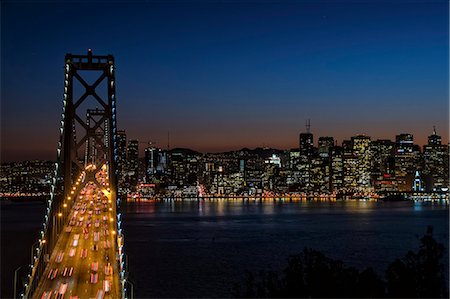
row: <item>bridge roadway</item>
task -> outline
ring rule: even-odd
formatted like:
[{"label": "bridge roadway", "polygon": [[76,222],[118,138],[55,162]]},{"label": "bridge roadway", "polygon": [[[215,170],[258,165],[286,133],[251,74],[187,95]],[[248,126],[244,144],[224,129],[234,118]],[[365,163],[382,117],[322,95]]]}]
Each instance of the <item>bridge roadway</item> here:
[{"label": "bridge roadway", "polygon": [[[71,211],[66,224],[60,234],[56,245],[33,298],[121,298],[119,280],[119,274],[117,258],[115,223],[116,219],[114,203],[106,189],[100,189],[95,183],[87,182],[76,196],[76,200]],[[98,179],[106,185],[106,171],[100,171]]]}]

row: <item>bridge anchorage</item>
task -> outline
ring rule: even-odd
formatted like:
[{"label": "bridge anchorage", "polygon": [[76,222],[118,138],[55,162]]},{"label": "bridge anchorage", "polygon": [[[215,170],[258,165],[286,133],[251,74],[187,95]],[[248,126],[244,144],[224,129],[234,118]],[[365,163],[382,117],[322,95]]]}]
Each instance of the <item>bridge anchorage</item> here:
[{"label": "bridge anchorage", "polygon": [[124,241],[121,226],[120,200],[117,194],[117,146],[115,72],[114,59],[112,55],[102,56],[93,55],[89,48],[87,55],[66,54],[64,70],[64,91],[58,147],[50,199],[47,202],[47,209],[39,239],[32,247],[32,257],[28,275],[21,298],[132,298],[132,285],[127,279],[126,265],[123,245]]}]

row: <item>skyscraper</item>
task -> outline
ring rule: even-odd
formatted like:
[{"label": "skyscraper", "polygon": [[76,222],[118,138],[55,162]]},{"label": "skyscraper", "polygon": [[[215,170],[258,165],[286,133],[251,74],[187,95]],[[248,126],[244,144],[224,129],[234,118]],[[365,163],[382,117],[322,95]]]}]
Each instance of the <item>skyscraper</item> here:
[{"label": "skyscraper", "polygon": [[395,155],[395,176],[397,180],[398,184],[399,191],[411,191],[415,173],[419,169],[420,154],[420,150],[419,146],[413,143],[413,135],[411,134],[404,133],[396,136]]},{"label": "skyscraper", "polygon": [[370,146],[371,156],[371,180],[375,191],[397,191],[397,182],[395,178],[395,164],[394,155],[395,143],[390,140],[382,139],[371,142]]},{"label": "skyscraper", "polygon": [[442,142],[440,141],[442,140],[441,136],[437,135],[435,126],[433,126],[433,134],[428,137],[428,145],[441,145]]},{"label": "skyscraper", "polygon": [[306,124],[306,133],[301,133],[299,137],[299,148],[302,155],[311,155],[313,152],[314,146],[313,139],[313,135],[310,131],[310,121],[308,120]]},{"label": "skyscraper", "polygon": [[370,146],[371,154],[371,171],[377,175],[388,174],[392,174],[394,170],[393,155],[394,155],[395,143],[390,140],[384,139],[379,139],[371,142]]},{"label": "skyscraper", "polygon": [[138,181],[139,161],[139,144],[138,140],[130,140],[128,144],[128,149],[127,153],[128,157],[128,175],[130,179],[130,183],[132,188],[135,187]]},{"label": "skyscraper", "polygon": [[356,159],[356,179],[358,187],[361,191],[369,191],[371,186],[370,177],[371,156],[370,147],[370,137],[362,135],[359,135],[351,138],[352,144],[353,153]]},{"label": "skyscraper", "polygon": [[344,140],[342,144],[343,168],[344,177],[343,180],[343,186],[346,192],[352,192],[356,191],[357,183],[357,159],[353,152],[353,146],[351,140]]},{"label": "skyscraper", "polygon": [[319,154],[321,158],[328,158],[329,156],[329,152],[330,148],[334,146],[334,138],[332,137],[319,137],[318,142],[318,148]]},{"label": "skyscraper", "polygon": [[441,136],[437,135],[434,127],[433,134],[428,137],[428,144],[423,147],[424,167],[424,174],[431,178],[431,182],[427,188],[430,191],[440,191],[444,188],[448,188],[449,180],[448,181],[449,170],[448,166],[449,162],[449,149],[447,145],[441,145]]},{"label": "skyscraper", "polygon": [[116,155],[117,159],[117,164],[118,186],[118,191],[119,195],[125,195],[126,193],[125,179],[127,168],[127,138],[125,130],[117,130],[117,151]]},{"label": "skyscraper", "polygon": [[343,152],[342,147],[336,146],[332,146],[330,150],[330,191],[335,192],[339,191],[344,185],[344,165]]},{"label": "skyscraper", "polygon": [[159,156],[160,149],[159,149],[152,146],[145,148],[145,177],[147,182],[150,182],[155,173],[156,173],[158,164]]}]

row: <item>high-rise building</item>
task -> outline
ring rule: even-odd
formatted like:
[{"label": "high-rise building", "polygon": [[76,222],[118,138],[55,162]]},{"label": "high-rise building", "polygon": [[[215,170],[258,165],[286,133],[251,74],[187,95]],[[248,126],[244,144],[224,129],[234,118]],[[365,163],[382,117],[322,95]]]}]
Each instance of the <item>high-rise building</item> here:
[{"label": "high-rise building", "polygon": [[344,184],[344,164],[343,151],[342,147],[337,146],[333,146],[330,150],[330,192],[338,192],[343,188]]},{"label": "high-rise building", "polygon": [[131,188],[134,188],[137,184],[138,180],[139,166],[139,144],[138,140],[130,140],[128,144],[128,149],[127,153],[128,159],[128,175],[130,179]]},{"label": "high-rise building", "polygon": [[371,142],[370,146],[371,156],[371,176],[372,186],[374,187],[374,191],[392,192],[398,190],[397,186],[397,182],[395,178],[395,161],[394,157],[395,143],[390,140],[381,139]]},{"label": "high-rise building", "polygon": [[431,179],[431,181],[427,187],[428,191],[440,191],[444,188],[448,188],[449,180],[449,149],[447,145],[442,145],[441,140],[441,136],[437,135],[434,128],[433,134],[428,137],[428,144],[423,147],[424,169],[423,173]]},{"label": "high-rise building", "polygon": [[328,193],[329,191],[330,170],[330,166],[327,160],[325,160],[318,155],[319,154],[314,154],[309,160],[310,162],[309,173],[310,189],[307,191],[316,191],[324,193]]},{"label": "high-rise building", "polygon": [[343,184],[344,191],[349,192],[355,192],[357,188],[357,159],[353,152],[353,146],[351,140],[344,140],[342,144],[343,168],[344,175]]},{"label": "high-rise building", "polygon": [[310,131],[310,123],[308,119],[306,126],[306,133],[301,133],[299,137],[299,148],[302,155],[312,155],[314,150],[313,135]]},{"label": "high-rise building", "polygon": [[359,135],[351,138],[354,157],[356,158],[356,178],[358,189],[361,191],[369,191],[371,186],[370,177],[371,156],[370,147],[370,137],[362,135]]},{"label": "high-rise building", "polygon": [[127,149],[128,157],[128,167],[129,171],[137,171],[139,163],[138,161],[139,157],[139,144],[138,140],[130,140],[128,144],[128,151]]},{"label": "high-rise building", "polygon": [[334,146],[334,138],[332,137],[319,137],[318,142],[318,149],[320,157],[324,158],[328,158],[329,156],[329,152],[330,148]]},{"label": "high-rise building", "polygon": [[436,130],[436,129],[433,125],[433,134],[428,137],[428,145],[440,145],[442,144],[442,140],[441,136],[437,135]]},{"label": "high-rise building", "polygon": [[395,143],[390,140],[382,139],[371,142],[370,146],[371,156],[371,172],[376,175],[389,174],[394,174],[394,155]]},{"label": "high-rise building", "polygon": [[301,173],[299,169],[300,169],[301,158],[299,149],[295,148],[296,149],[291,149],[289,153],[289,172],[287,178],[287,184],[290,191],[299,191],[299,187],[301,183]]},{"label": "high-rise building", "polygon": [[147,182],[151,182],[152,178],[156,173],[159,160],[159,155],[160,149],[153,147],[147,147],[144,152],[145,154],[145,177]]},{"label": "high-rise building", "polygon": [[[174,149],[169,152],[169,169],[171,181],[173,185],[181,186],[196,185],[197,181],[199,177],[199,153],[188,149],[184,149],[178,148],[179,149]],[[221,165],[219,168],[222,169]]]},{"label": "high-rise building", "polygon": [[312,151],[313,147],[313,134],[311,133],[301,133],[299,138],[300,138],[299,144],[300,150],[301,152],[305,153],[309,153]]},{"label": "high-rise building", "polygon": [[411,147],[413,146],[413,135],[408,133],[401,133],[403,134],[396,135],[396,144],[404,148]]},{"label": "high-rise building", "polygon": [[414,144],[412,134],[406,134],[404,133],[396,136],[395,155],[395,176],[398,183],[398,187],[399,191],[411,191],[414,178],[416,170],[420,170],[420,150],[419,146]]},{"label": "high-rise building", "polygon": [[165,150],[160,150],[158,154],[158,159],[157,172],[160,173],[164,174],[167,172],[168,164],[168,152]]},{"label": "high-rise building", "polygon": [[127,138],[125,130],[117,130],[117,150],[116,154],[117,164],[118,188],[119,195],[125,195],[127,192],[127,187],[125,183],[126,179],[127,171]]}]

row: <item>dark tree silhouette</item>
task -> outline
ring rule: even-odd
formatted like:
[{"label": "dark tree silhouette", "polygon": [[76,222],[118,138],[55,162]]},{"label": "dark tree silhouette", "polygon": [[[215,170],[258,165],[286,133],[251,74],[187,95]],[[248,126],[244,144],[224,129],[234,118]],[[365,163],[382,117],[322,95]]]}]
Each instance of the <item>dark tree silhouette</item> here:
[{"label": "dark tree silhouette", "polygon": [[283,272],[281,279],[276,272],[268,271],[261,271],[257,278],[250,272],[246,272],[246,281],[242,291],[240,286],[235,287],[234,294],[238,297],[277,298],[328,298],[339,297],[343,298],[368,297],[384,297],[384,283],[370,267],[361,272],[351,267],[345,267],[342,262],[327,257],[321,252],[311,249],[305,248],[301,254],[289,257],[288,261],[288,265]]},{"label": "dark tree silhouette", "polygon": [[421,239],[421,244],[417,253],[410,251],[401,259],[397,259],[389,265],[386,272],[387,290],[387,296],[392,297],[439,298],[448,298],[448,283],[445,279],[444,272],[444,266],[441,261],[445,251],[445,247],[433,238],[433,230],[431,226],[427,228],[427,233]]},{"label": "dark tree silhouette", "polygon": [[429,227],[426,234],[421,240],[421,244],[418,253],[408,252],[403,259],[397,259],[390,264],[386,272],[386,282],[381,279],[372,268],[367,268],[361,272],[357,269],[352,267],[345,267],[343,262],[326,257],[322,252],[311,249],[305,248],[302,253],[289,257],[287,266],[281,274],[271,271],[262,271],[256,276],[247,271],[244,285],[235,285],[233,293],[236,297],[255,298],[381,298],[385,297],[394,298],[404,297],[415,298],[442,298],[448,296],[448,285],[444,277],[444,267],[441,261],[444,254],[444,246],[432,238],[432,228]]}]

